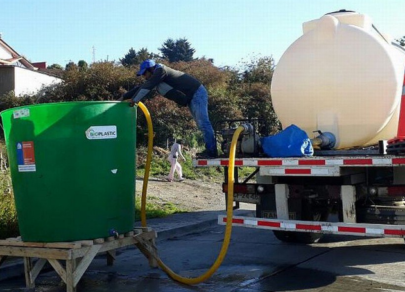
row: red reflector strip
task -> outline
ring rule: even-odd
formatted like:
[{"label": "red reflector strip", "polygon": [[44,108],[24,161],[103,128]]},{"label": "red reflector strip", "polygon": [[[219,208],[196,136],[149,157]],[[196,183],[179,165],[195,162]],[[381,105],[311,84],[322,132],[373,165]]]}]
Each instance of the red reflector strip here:
[{"label": "red reflector strip", "polygon": [[[229,160],[220,160],[220,165],[223,166],[228,166],[229,164]],[[239,166],[243,166],[243,160],[235,160],[235,165]]]},{"label": "red reflector strip", "polygon": [[359,233],[366,233],[366,228],[358,227],[344,227],[338,226],[338,232],[342,232]]},{"label": "red reflector strip", "polygon": [[344,165],[372,165],[372,159],[344,159],[343,162]]},{"label": "red reflector strip", "polygon": [[[235,224],[244,224],[244,219],[239,219],[235,218],[237,219],[232,219],[232,223]],[[224,224],[225,223],[227,222],[227,218],[225,216],[223,219]]]},{"label": "red reflector strip", "polygon": [[393,164],[405,164],[405,158],[393,158],[392,161]]},{"label": "red reflector strip", "polygon": [[299,160],[298,163],[300,165],[325,165],[326,163],[326,161],[324,160]]},{"label": "red reflector strip", "polygon": [[[253,227],[259,227],[263,229],[276,229],[304,232],[316,232],[338,234],[355,234],[367,236],[373,236],[400,237],[405,238],[405,228],[401,229],[391,229],[394,228],[402,228],[402,226],[393,227],[389,226],[371,226],[374,224],[354,224],[358,226],[348,226],[347,224],[341,223],[313,222],[311,225],[305,222],[299,223],[295,221],[283,220],[280,221],[275,219],[268,220],[264,219],[257,220],[257,218],[238,217],[240,218],[232,218],[232,224],[244,227],[252,228]],[[220,218],[224,224],[227,222],[226,216]],[[340,226],[340,224],[344,224],[344,226]]]},{"label": "red reflector strip", "polygon": [[232,223],[237,224],[244,224],[244,219],[232,219]]},{"label": "red reflector strip", "polygon": [[405,236],[405,230],[400,230],[388,229],[384,229],[384,234],[389,235],[394,235]]},{"label": "red reflector strip", "polygon": [[405,195],[405,186],[390,186],[392,187],[388,187],[388,195],[394,196],[397,195],[402,196],[400,195]]},{"label": "red reflector strip", "polygon": [[311,169],[285,169],[285,174],[311,174]]},{"label": "red reflector strip", "polygon": [[262,226],[273,227],[279,228],[281,227],[281,223],[279,222],[274,222],[262,221],[258,221],[257,224],[258,226]]},{"label": "red reflector strip", "polygon": [[296,229],[307,230],[317,230],[321,231],[321,225],[316,225],[300,224],[296,224]]},{"label": "red reflector strip", "polygon": [[260,160],[256,163],[258,163],[258,166],[267,166],[278,165],[282,165],[282,160]]},{"label": "red reflector strip", "polygon": [[245,185],[234,185],[234,193],[243,193],[241,194],[249,193],[248,190],[247,186]]},{"label": "red reflector strip", "polygon": [[206,160],[199,160],[198,163],[198,165],[204,166],[208,164],[208,161]]},{"label": "red reflector strip", "polygon": [[[255,193],[254,186],[247,187],[249,186],[245,184],[234,184],[234,193],[246,194],[251,193]],[[224,183],[226,184],[223,184],[223,192],[228,192],[228,183]]]}]

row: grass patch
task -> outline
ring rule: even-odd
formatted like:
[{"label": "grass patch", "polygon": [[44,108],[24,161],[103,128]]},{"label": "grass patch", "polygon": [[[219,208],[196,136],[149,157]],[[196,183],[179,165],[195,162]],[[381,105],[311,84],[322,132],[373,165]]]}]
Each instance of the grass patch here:
[{"label": "grass patch", "polygon": [[[157,197],[152,196],[148,196],[146,204],[146,219],[158,218],[162,218],[176,213],[182,213],[187,212],[179,208],[173,203],[169,202],[165,202],[165,201]],[[136,196],[135,211],[135,221],[140,221],[141,209],[141,196]]]}]

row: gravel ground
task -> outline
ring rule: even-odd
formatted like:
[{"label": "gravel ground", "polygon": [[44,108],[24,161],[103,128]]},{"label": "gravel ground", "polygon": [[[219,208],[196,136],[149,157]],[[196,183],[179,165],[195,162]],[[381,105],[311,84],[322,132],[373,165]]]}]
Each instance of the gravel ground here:
[{"label": "gravel ground", "polygon": [[[163,178],[150,178],[148,184],[147,195],[151,200],[161,202],[162,204],[167,203],[173,203],[180,209],[191,212],[196,211],[221,210],[225,210],[225,196],[222,190],[222,184],[217,182],[207,182],[196,180],[190,180],[186,179],[182,182],[168,182]],[[136,195],[141,197],[143,185],[143,179],[137,179],[136,184]]]}]

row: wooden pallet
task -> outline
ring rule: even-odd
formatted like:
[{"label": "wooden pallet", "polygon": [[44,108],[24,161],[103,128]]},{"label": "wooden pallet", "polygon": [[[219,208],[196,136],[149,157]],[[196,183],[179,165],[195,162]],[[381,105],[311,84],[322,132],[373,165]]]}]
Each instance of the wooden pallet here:
[{"label": "wooden pallet", "polygon": [[[157,267],[156,259],[157,251],[155,243],[156,236],[156,232],[149,228],[135,228],[133,231],[113,237],[95,239],[70,242],[55,242],[51,243],[29,242],[24,242],[19,238],[11,238],[4,240],[0,240],[0,266],[7,257],[23,257],[24,261],[24,269],[26,284],[26,288],[34,288],[36,279],[46,263],[49,262],[50,264],[65,283],[67,292],[75,292],[78,283],[97,254],[106,252],[107,258],[107,265],[113,265],[115,258],[116,250],[127,246],[134,245],[148,258],[150,267]],[[31,260],[35,258],[39,259],[35,263]]]}]

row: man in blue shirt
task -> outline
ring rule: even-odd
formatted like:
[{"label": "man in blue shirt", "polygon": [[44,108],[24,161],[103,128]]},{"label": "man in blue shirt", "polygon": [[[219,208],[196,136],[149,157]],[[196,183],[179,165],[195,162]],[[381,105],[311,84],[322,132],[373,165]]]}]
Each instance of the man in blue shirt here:
[{"label": "man in blue shirt", "polygon": [[162,64],[157,63],[153,60],[149,59],[142,62],[140,66],[140,70],[137,72],[137,76],[142,76],[146,79],[145,83],[125,94],[123,98],[131,98],[133,103],[139,102],[149,94],[151,90],[156,89],[159,94],[175,102],[181,106],[188,106],[193,117],[198,127],[203,132],[206,150],[198,155],[201,158],[213,158],[217,157],[217,148],[213,128],[209,119],[208,112],[208,94],[204,86],[195,78],[183,72],[175,70]]}]

